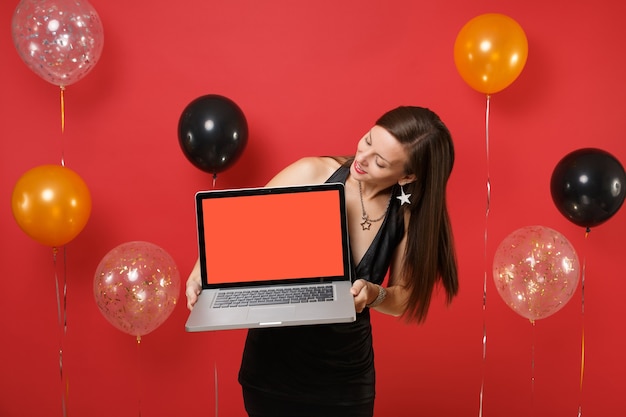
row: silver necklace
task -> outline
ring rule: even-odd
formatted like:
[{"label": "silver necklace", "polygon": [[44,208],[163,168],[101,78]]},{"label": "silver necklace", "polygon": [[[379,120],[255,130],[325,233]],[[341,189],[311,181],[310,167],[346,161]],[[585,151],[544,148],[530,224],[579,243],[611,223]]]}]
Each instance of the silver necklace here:
[{"label": "silver necklace", "polygon": [[391,201],[391,194],[387,204],[387,205],[383,213],[379,218],[375,219],[370,219],[368,214],[366,212],[364,204],[362,189],[362,185],[360,181],[358,181],[359,189],[359,194],[362,211],[362,219],[363,221],[359,224],[362,226],[362,230],[370,230],[372,223],[380,221],[385,217]]}]

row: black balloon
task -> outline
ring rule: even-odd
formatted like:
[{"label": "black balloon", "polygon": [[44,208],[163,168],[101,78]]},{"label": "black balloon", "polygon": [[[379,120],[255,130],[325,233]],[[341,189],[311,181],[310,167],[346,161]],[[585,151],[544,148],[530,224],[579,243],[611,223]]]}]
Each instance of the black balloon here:
[{"label": "black balloon", "polygon": [[180,117],[178,127],[178,133],[179,143],[184,154],[193,165],[206,172],[216,174],[225,170],[234,164],[243,152],[248,140],[248,125],[244,114],[237,104],[228,98],[215,94],[211,94],[197,98],[187,105]]},{"label": "black balloon", "polygon": [[589,228],[596,226],[608,220],[618,211],[624,202],[626,189],[626,175],[623,167],[617,159],[609,153],[600,149],[587,148],[574,151],[565,156],[556,166],[551,177],[550,189],[553,201],[559,211],[569,220],[577,225]]}]

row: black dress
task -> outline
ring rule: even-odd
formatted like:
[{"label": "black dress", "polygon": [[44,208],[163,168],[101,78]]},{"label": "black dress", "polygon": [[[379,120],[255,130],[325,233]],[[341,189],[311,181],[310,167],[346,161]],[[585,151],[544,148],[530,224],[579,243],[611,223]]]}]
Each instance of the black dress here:
[{"label": "black dress", "polygon": [[[361,313],[357,314],[356,321],[351,323],[313,325],[278,328],[250,329],[247,336],[238,380],[243,388],[245,406],[250,416],[349,416],[372,416],[376,384],[369,308]],[[404,220],[398,214],[399,203],[395,196],[397,191],[395,186],[385,219],[371,245],[353,272],[353,279],[362,279],[381,284],[386,276],[393,252],[401,240],[404,232]],[[349,165],[342,165],[326,182],[345,182],[349,174]]]}]

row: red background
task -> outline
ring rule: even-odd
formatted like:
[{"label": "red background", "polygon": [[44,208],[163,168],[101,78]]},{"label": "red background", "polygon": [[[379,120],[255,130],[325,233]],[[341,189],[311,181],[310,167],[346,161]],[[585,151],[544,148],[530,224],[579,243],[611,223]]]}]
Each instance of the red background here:
[{"label": "red background", "polygon": [[[109,250],[126,241],[145,240],[161,246],[175,259],[184,281],[197,257],[193,193],[211,187],[211,177],[193,167],[181,153],[176,136],[178,119],[187,103],[204,94],[223,94],[241,105],[250,126],[249,144],[237,164],[217,177],[217,188],[261,186],[285,165],[304,155],[352,154],[357,141],[381,113],[400,104],[426,105],[440,114],[453,133],[458,157],[449,187],[450,209],[459,252],[461,290],[450,309],[438,297],[424,326],[408,326],[394,318],[374,314],[378,385],[377,416],[573,416],[581,405],[584,416],[626,416],[623,376],[626,372],[623,295],[626,287],[622,265],[626,216],[623,210],[588,235],[557,212],[549,193],[549,178],[557,162],[570,151],[594,145],[626,162],[624,139],[626,3],[616,1],[522,2],[442,0],[438,1],[235,0],[129,1],[92,0],[105,26],[104,51],[93,72],[66,90],[66,131],[61,135],[58,87],[41,80],[24,65],[12,44],[10,26],[17,1],[0,1],[0,50],[3,82],[0,117],[0,263],[2,267],[0,416],[63,415],[59,347],[63,349],[63,375],[68,379],[67,415],[128,416],[219,415],[244,416],[236,375],[245,332],[186,334],[183,327],[187,316],[183,294],[172,316],[138,345],[133,337],[115,330],[99,312],[93,297],[93,276],[98,263]],[[580,286],[568,306],[533,326],[506,306],[496,293],[490,271],[496,245],[513,230],[535,223],[558,230],[572,242],[586,267],[584,298]],[[66,246],[67,330],[64,334],[58,322],[54,275],[65,270],[53,267],[52,249],[31,240],[17,226],[10,209],[11,188],[25,171],[42,164],[59,163],[63,154],[66,164],[82,176],[92,192],[93,210],[84,231]],[[484,96],[465,85],[452,62],[456,34],[469,19],[487,12],[505,13],[520,23],[529,40],[528,62],[518,80],[492,97],[487,147]],[[582,393],[580,386],[582,328],[584,323],[585,360]],[[486,179],[491,183],[490,213],[486,216]]]}]

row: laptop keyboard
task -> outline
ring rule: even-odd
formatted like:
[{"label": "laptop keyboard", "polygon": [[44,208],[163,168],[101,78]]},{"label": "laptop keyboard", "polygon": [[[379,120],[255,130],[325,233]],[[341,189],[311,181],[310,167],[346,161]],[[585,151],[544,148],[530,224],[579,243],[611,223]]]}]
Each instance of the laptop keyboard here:
[{"label": "laptop keyboard", "polygon": [[334,301],[333,284],[324,284],[322,285],[313,285],[298,287],[299,286],[275,288],[259,288],[231,291],[220,291],[213,305],[213,308],[223,308],[285,304],[294,304],[316,302]]}]

